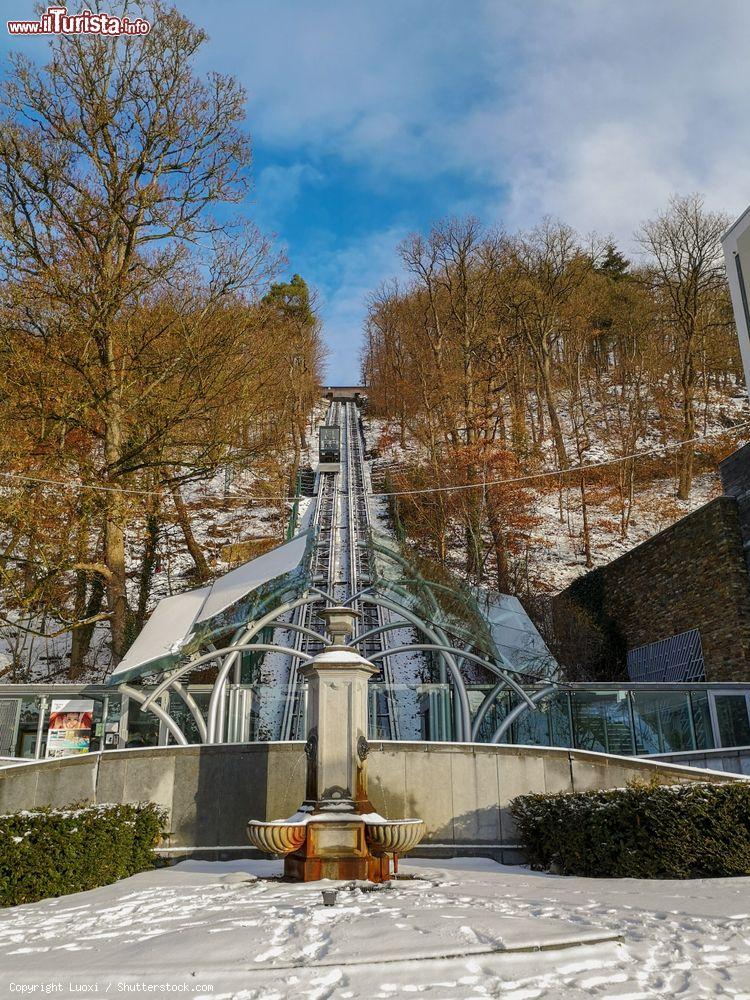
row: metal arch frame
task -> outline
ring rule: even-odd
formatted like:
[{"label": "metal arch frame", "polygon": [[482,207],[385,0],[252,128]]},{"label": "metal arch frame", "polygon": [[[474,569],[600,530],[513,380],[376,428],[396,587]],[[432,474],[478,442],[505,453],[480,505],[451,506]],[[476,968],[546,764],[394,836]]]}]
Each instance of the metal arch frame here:
[{"label": "metal arch frame", "polygon": [[353,646],[359,645],[362,642],[380,633],[393,630],[404,629],[408,623],[401,621],[396,621],[383,624],[356,635],[351,638],[350,643]]},{"label": "metal arch frame", "polygon": [[475,742],[482,724],[487,713],[496,700],[501,691],[506,688],[505,678],[501,678],[495,685],[482,701],[472,724],[472,741]]},{"label": "metal arch frame", "polygon": [[[452,647],[439,641],[441,637],[438,631],[429,627],[417,615],[393,602],[381,597],[376,597],[371,594],[364,599],[369,603],[381,606],[397,613],[425,634],[435,645],[435,650],[439,651],[450,673],[458,698],[458,710],[456,715],[457,729],[457,742],[466,742],[465,737],[469,737],[471,732],[471,714],[466,687],[455,660],[451,654]],[[400,651],[401,647],[390,649],[388,655],[392,655],[395,651]]]},{"label": "metal arch frame", "polygon": [[[526,702],[524,708],[534,707],[533,701],[516,681],[509,677],[500,668],[475,654],[460,650],[455,647],[446,646],[442,644],[427,644],[415,643],[395,647],[391,652],[396,653],[410,651],[431,650],[461,654],[466,658],[478,663],[492,672],[501,679],[501,683],[511,688]],[[371,659],[380,658],[382,654],[374,654]]]},{"label": "metal arch frame", "polygon": [[149,710],[163,723],[174,737],[177,743],[185,746],[189,745],[188,741],[177,724],[165,710],[160,705],[156,704],[144,705],[147,699],[141,692],[125,683],[118,686],[118,688],[121,692],[139,703],[142,711]]},{"label": "metal arch frame", "polygon": [[309,636],[318,640],[326,644],[330,644],[327,637],[306,626],[300,625],[293,622],[289,623],[283,622],[271,622],[267,627],[271,627],[275,630],[276,629],[292,631]]},{"label": "metal arch frame", "polygon": [[[312,602],[316,598],[306,595],[298,599],[279,606],[252,624],[244,624],[236,630],[230,645],[219,649],[215,649],[197,658],[187,661],[165,678],[149,695],[146,700],[146,707],[165,690],[169,687],[172,682],[202,663],[207,662],[214,658],[221,657],[230,652],[243,651],[246,647],[237,643],[241,637],[250,638],[267,625],[274,623],[277,618],[300,605]],[[260,644],[254,644],[252,648],[261,649]],[[283,647],[272,646],[273,649],[283,649]],[[287,622],[279,625],[288,626]]]},{"label": "metal arch frame", "polygon": [[202,742],[205,743],[207,734],[206,723],[201,712],[200,708],[190,692],[183,686],[179,680],[174,679],[170,686],[182,699],[188,708],[196,724]]},{"label": "metal arch frame", "polygon": [[[450,644],[450,652],[457,654],[457,658],[466,658],[482,664],[489,670],[497,675],[498,669],[503,671],[503,678],[506,672],[514,672],[510,666],[501,665],[499,668],[486,658],[479,658],[471,652],[471,648],[468,644],[461,649]],[[404,628],[404,621],[398,621],[385,624],[354,636],[350,645],[357,645],[376,634],[384,631]],[[483,710],[483,716],[486,712],[489,705]],[[492,692],[485,697],[490,698]]]},{"label": "metal arch frame", "polygon": [[[507,688],[516,692],[524,700],[513,711],[513,716],[510,721],[513,722],[522,712],[536,707],[536,702],[541,695],[528,696],[520,685],[490,662],[466,650],[439,645],[415,643],[392,648],[389,653],[423,650],[448,651],[458,654],[483,666],[500,678],[493,688],[485,697],[471,725],[471,741],[475,742],[480,728],[485,716],[501,691]],[[404,628],[403,622],[396,622],[361,634],[352,640],[352,645],[356,645],[377,631]],[[544,689],[544,695],[559,690],[559,685],[552,685]],[[374,654],[370,657],[373,661],[382,658],[383,654]],[[507,731],[505,726],[500,735]]]},{"label": "metal arch frame", "polygon": [[560,689],[558,685],[549,685],[535,693],[528,699],[532,705],[523,704],[523,702],[516,706],[505,718],[500,724],[495,731],[490,742],[492,744],[498,744],[505,733],[516,719],[530,708],[536,708],[539,701],[551,694]]},{"label": "metal arch frame", "polygon": [[358,599],[362,598],[362,596],[374,591],[376,589],[374,585],[368,584],[366,587],[362,588],[345,601],[342,606],[347,607]]},{"label": "metal arch frame", "polygon": [[[354,636],[351,641],[351,645],[356,645],[365,640],[382,632],[402,629],[406,626],[404,621],[397,621],[395,622],[389,622]],[[469,643],[460,651],[462,659],[464,652],[470,651],[471,647]],[[375,588],[368,588],[361,593],[369,592]],[[458,652],[458,647],[452,647]]]},{"label": "metal arch frame", "polygon": [[[433,649],[438,652],[456,654],[457,659],[466,659],[478,663],[500,678],[499,682],[483,701],[478,721],[469,727],[469,732],[474,736],[492,702],[501,688],[506,686],[515,691],[526,704],[526,708],[534,707],[533,702],[523,689],[509,674],[512,668],[503,655],[499,654],[502,666],[498,666],[487,659],[471,652],[468,648],[460,649],[450,643],[443,630],[438,626],[432,625],[428,626],[416,613],[396,603],[386,601],[385,606],[399,614],[406,620],[428,634],[432,630],[446,641],[439,643],[428,646],[424,644],[410,644],[392,648],[389,653],[401,652],[422,649]],[[402,628],[403,622],[392,622],[357,635],[351,641],[351,645],[358,645],[366,639],[380,632]],[[357,595],[372,603],[379,603],[376,599],[369,596],[375,588],[370,586]],[[381,659],[383,654],[374,654],[371,659]]]},{"label": "metal arch frame", "polygon": [[[281,604],[256,621],[244,624],[236,630],[229,646],[210,651],[183,664],[162,680],[147,696],[126,684],[120,685],[120,689],[136,700],[144,711],[151,710],[165,725],[179,743],[186,746],[188,742],[176,722],[155,701],[163,693],[171,688],[183,699],[194,719],[202,740],[208,744],[218,743],[219,707],[224,696],[228,674],[244,651],[279,652],[297,659],[309,661],[311,657],[295,649],[271,643],[249,642],[265,627],[307,634],[329,646],[329,641],[325,636],[297,623],[280,621],[280,617],[297,608],[317,601],[321,596],[330,601],[334,600],[330,593],[312,586],[302,597]],[[372,635],[404,627],[404,623],[413,625],[432,642],[405,644],[374,655],[370,659],[376,660],[401,652],[423,650],[439,653],[457,694],[455,717],[457,742],[473,741],[487,712],[503,686],[514,690],[522,700],[497,729],[491,742],[496,743],[521,713],[535,707],[538,700],[558,688],[555,684],[529,697],[520,685],[501,667],[478,655],[452,645],[447,636],[439,626],[425,623],[415,612],[377,594],[375,586],[369,585],[347,600],[347,605],[358,599],[395,612],[403,621],[387,623],[352,638],[352,645],[357,645]],[[499,677],[499,681],[485,698],[473,723],[466,686],[456,659],[476,662]],[[180,678],[197,667],[212,660],[223,660],[213,687],[205,721],[196,702],[180,682]]]},{"label": "metal arch frame", "polygon": [[[460,696],[454,702],[454,727],[458,740],[470,734],[470,708],[464,682],[457,663],[451,654],[441,651],[440,676],[441,683],[447,683],[449,672]],[[416,616],[416,620],[409,619],[421,629],[431,640],[450,646],[449,638],[441,626],[436,622],[427,623],[414,612],[409,609],[409,613]],[[408,598],[408,592],[396,582],[391,581],[387,586],[401,595]],[[427,596],[437,615],[439,607],[432,592],[426,587]],[[404,605],[394,602],[397,608],[397,612],[403,615]],[[394,557],[409,569],[408,563],[400,556]],[[377,592],[377,586],[370,585],[369,592]]]},{"label": "metal arch frame", "polygon": [[[315,602],[321,595],[332,601],[331,595],[311,587],[316,592],[314,596],[308,592],[298,599],[281,604],[252,624],[244,624],[236,630],[229,646],[214,650],[188,661],[169,674],[146,696],[138,692],[136,699],[141,705],[143,710],[151,710],[163,721],[170,720],[169,730],[175,735],[179,732],[183,740],[187,742],[176,723],[166,713],[162,717],[163,709],[153,703],[165,691],[172,688],[182,697],[192,714],[204,744],[217,743],[218,707],[223,696],[227,677],[239,654],[245,651],[279,651],[303,660],[310,658],[296,650],[273,644],[248,643],[251,638],[268,625],[308,634],[329,646],[329,640],[324,636],[303,626],[292,623],[277,621],[281,616],[301,605]],[[226,658],[214,683],[205,721],[198,706],[179,681],[182,676],[204,663]],[[120,685],[121,690],[128,685]]]},{"label": "metal arch frame", "polygon": [[[351,645],[356,646],[375,635],[388,631],[393,631],[405,628],[409,624],[401,619],[400,621],[390,622],[354,636],[351,641]],[[462,649],[451,645],[451,651],[458,654],[456,658],[459,664],[470,652],[471,648],[468,644]],[[484,715],[489,707],[489,705],[484,708],[484,702],[482,706],[483,710],[482,715]],[[472,735],[474,735],[475,724],[472,724]],[[504,687],[504,681],[499,687]]]},{"label": "metal arch frame", "polygon": [[[426,596],[437,616],[441,610],[433,590],[439,590],[458,597],[463,600],[465,595],[446,585],[426,579],[421,572],[402,555],[376,542],[372,537],[370,543],[374,551],[379,552],[387,558],[404,568],[409,575],[405,580],[393,581],[387,581],[387,585],[403,594],[409,593],[400,584],[405,582],[416,584]],[[504,656],[493,641],[495,652],[491,655],[505,662]],[[444,629],[435,622],[435,627],[447,642],[448,638]],[[363,546],[368,543],[359,543]]]},{"label": "metal arch frame", "polygon": [[[227,657],[228,662],[221,669],[226,672],[230,669],[235,655],[239,653],[249,651],[278,652],[304,660],[309,660],[313,658],[297,650],[287,647],[270,643],[257,643],[244,642],[233,644],[222,649],[211,651],[185,665],[187,669],[192,669],[212,660]],[[144,709],[156,710],[156,706],[152,703],[159,689],[157,688],[149,694],[148,698],[141,696]],[[162,693],[175,683],[174,677],[168,677],[160,686]],[[218,742],[210,737],[210,729],[206,735],[206,743]],[[215,681],[212,699],[216,690],[216,683]]]},{"label": "metal arch frame", "polygon": [[[433,592],[433,588],[442,590],[448,593],[453,593],[452,589],[443,584],[426,580],[416,567],[412,566],[400,553],[396,553],[377,543],[372,541],[372,548],[406,569],[412,574],[411,582],[415,583],[423,590],[434,610],[439,613],[440,608]],[[514,669],[502,652],[496,648],[494,658],[499,660],[504,670],[513,673]],[[452,645],[452,651],[461,654],[460,658],[475,659],[469,652],[470,647],[467,643],[463,651]],[[448,643],[448,636],[444,629],[435,623],[431,623],[438,634]],[[402,593],[407,593],[397,581],[387,581],[387,586]],[[347,604],[364,594],[377,589],[372,585],[347,600]],[[481,716],[479,720],[480,725],[490,705],[483,702],[480,708]],[[372,630],[356,638],[363,639],[376,634],[377,630]],[[485,659],[480,661],[493,672],[498,673],[493,668],[490,662]],[[518,691],[525,700],[525,694],[519,687]],[[497,693],[490,692],[489,697],[496,698]],[[472,725],[472,736],[475,736],[475,726]],[[512,682],[509,686],[513,687]]]},{"label": "metal arch frame", "polygon": [[[176,679],[172,679],[169,685],[183,701],[194,719],[201,740],[204,744],[206,740],[206,725],[199,706],[188,690]],[[163,717],[156,712],[148,697],[139,691],[137,696],[132,693],[138,689],[131,688],[126,684],[120,684],[118,689],[138,701],[144,711],[153,711],[159,720],[164,721]],[[161,712],[165,711],[158,706]]]},{"label": "metal arch frame", "polygon": [[[213,660],[222,658],[226,655],[240,652],[255,651],[271,652],[276,651],[303,659],[311,659],[312,657],[291,648],[272,643],[261,643],[243,642],[233,644],[224,648],[211,651],[191,661],[187,666],[191,669]],[[170,684],[175,683],[171,677],[162,686],[162,693]],[[156,689],[153,690],[144,701],[150,701],[155,697]]]},{"label": "metal arch frame", "polygon": [[[207,743],[218,743],[217,734],[219,715],[219,706],[223,697],[227,677],[238,654],[228,657],[220,669],[215,681],[208,708]],[[318,601],[318,596],[307,593],[301,597],[279,606],[254,623],[245,625],[234,634],[233,643],[238,639],[246,643],[267,625],[273,623],[283,614],[309,603]],[[269,650],[291,653],[297,658],[311,659],[298,651],[269,644],[264,644],[269,646]],[[259,651],[263,644],[253,644]],[[330,644],[326,639],[326,646]]]},{"label": "metal arch frame", "polygon": [[[498,649],[495,654],[492,654],[494,659],[499,660],[502,668],[510,672],[515,672],[513,666],[507,659],[502,652]],[[448,641],[448,634],[443,627],[435,623],[430,623],[432,627]],[[425,581],[423,585],[427,588],[431,601],[435,611],[440,611],[439,607],[433,595],[429,589],[430,585]],[[471,649],[471,644],[467,643],[462,651],[458,647],[452,646],[453,650],[463,656]],[[394,581],[388,581],[387,586],[402,593],[406,593],[403,587],[399,587]],[[375,634],[375,630],[371,630],[366,634],[357,638],[365,638]],[[435,584],[447,592],[451,592],[449,587]],[[374,590],[374,586],[367,589]],[[360,592],[367,593],[367,590]],[[490,662],[486,660],[482,662]]]}]

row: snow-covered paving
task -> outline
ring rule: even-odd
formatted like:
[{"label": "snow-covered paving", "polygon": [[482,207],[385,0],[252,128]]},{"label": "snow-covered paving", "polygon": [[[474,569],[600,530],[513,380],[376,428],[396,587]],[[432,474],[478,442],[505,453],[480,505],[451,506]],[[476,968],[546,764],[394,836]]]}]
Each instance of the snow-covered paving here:
[{"label": "snow-covered paving", "polygon": [[[730,997],[750,1000],[750,882],[739,878],[690,881],[597,880],[548,876],[479,859],[403,863],[402,872],[417,877],[368,890],[344,883],[288,884],[274,878],[281,870],[278,862],[185,862],[89,892],[0,911],[0,987],[3,996],[20,995],[20,986],[52,987],[56,995],[146,995],[145,984],[157,988],[149,994],[260,1000],[392,997],[415,994],[431,998],[502,997],[511,1000],[578,998]],[[322,906],[321,886],[341,886],[334,907]]]}]

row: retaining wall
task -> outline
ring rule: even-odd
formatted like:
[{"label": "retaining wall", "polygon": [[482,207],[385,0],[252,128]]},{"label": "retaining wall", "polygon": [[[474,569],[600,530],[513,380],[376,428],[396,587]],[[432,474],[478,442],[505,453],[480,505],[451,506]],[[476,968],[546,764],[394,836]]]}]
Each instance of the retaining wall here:
[{"label": "retaining wall", "polygon": [[[244,831],[248,819],[276,819],[292,814],[304,797],[306,759],[302,742],[125,749],[0,768],[0,814],[35,806],[66,807],[76,803],[154,801],[169,810],[170,832],[165,848],[172,853],[251,854]],[[417,742],[372,742],[368,762],[370,798],[375,809],[390,818],[420,817],[426,822],[427,835],[419,853],[446,856],[457,853],[488,855],[507,862],[520,861],[514,822],[507,809],[512,798],[523,793],[574,791],[620,787],[633,778],[649,779],[653,775],[670,782],[744,780],[731,774],[652,761],[560,748]]]},{"label": "retaining wall", "polygon": [[684,751],[667,754],[649,755],[649,759],[660,762],[666,762],[675,763],[691,767],[705,768],[750,776],[750,746],[733,748],[724,748],[709,750]]},{"label": "retaining wall", "polygon": [[718,497],[606,565],[585,573],[552,599],[564,615],[570,602],[583,608],[609,639],[611,659],[621,656],[622,678],[627,676],[624,652],[695,628],[700,631],[707,681],[746,681],[750,676],[750,583],[742,538],[737,500],[730,496]]}]

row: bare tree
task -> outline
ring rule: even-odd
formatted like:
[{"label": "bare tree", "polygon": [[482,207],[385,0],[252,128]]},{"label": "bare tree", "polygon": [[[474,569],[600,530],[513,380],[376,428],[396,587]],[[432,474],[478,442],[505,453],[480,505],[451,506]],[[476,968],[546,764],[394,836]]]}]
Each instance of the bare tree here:
[{"label": "bare tree", "polygon": [[507,308],[513,312],[516,323],[525,339],[536,367],[549,419],[560,468],[567,468],[569,461],[557,400],[555,362],[559,357],[559,345],[564,339],[568,328],[570,300],[585,279],[591,265],[579,247],[575,232],[563,223],[546,220],[537,229],[512,241],[513,267],[512,291],[507,299]]},{"label": "bare tree", "polygon": [[683,441],[678,490],[681,499],[688,499],[692,487],[694,445],[689,443],[696,435],[696,394],[698,382],[698,360],[703,338],[711,331],[726,324],[727,316],[720,303],[721,296],[726,294],[726,281],[720,239],[730,220],[724,214],[707,211],[699,194],[673,196],[666,211],[641,227],[637,238],[649,256],[653,281],[663,297],[664,308],[672,333],[680,387]]},{"label": "bare tree", "polygon": [[[242,128],[245,94],[233,78],[216,74],[199,80],[192,67],[205,35],[178,12],[155,3],[146,12],[154,26],[147,37],[74,36],[52,41],[52,60],[42,69],[19,55],[3,88],[5,113],[0,132],[0,275],[4,282],[5,332],[34,339],[42,351],[55,344],[54,356],[85,396],[68,402],[68,424],[84,423],[93,428],[101,449],[96,454],[100,482],[107,484],[103,560],[114,659],[119,659],[125,649],[127,616],[125,534],[129,513],[124,481],[132,467],[128,453],[128,399],[133,380],[130,345],[135,315],[141,303],[170,286],[194,317],[261,280],[269,263],[269,245],[252,227],[239,229],[218,222],[210,212],[218,203],[237,202],[244,196],[250,148]],[[157,397],[170,364],[139,390]],[[193,293],[197,274],[204,288],[199,311]],[[166,331],[156,326],[150,336],[158,339]]]}]

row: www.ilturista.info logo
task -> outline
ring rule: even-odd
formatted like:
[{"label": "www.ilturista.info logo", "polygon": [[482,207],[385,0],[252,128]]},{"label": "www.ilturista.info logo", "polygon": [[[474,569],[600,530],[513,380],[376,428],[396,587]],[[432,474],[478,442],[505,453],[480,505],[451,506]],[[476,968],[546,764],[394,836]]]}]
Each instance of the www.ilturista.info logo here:
[{"label": "www.ilturista.info logo", "polygon": [[77,35],[84,34],[121,35],[147,35],[151,29],[150,22],[140,17],[133,19],[126,16],[119,16],[101,12],[93,12],[85,8],[77,15],[68,15],[66,6],[51,6],[35,21],[7,21],[8,33],[15,35],[35,35],[64,34]]}]

